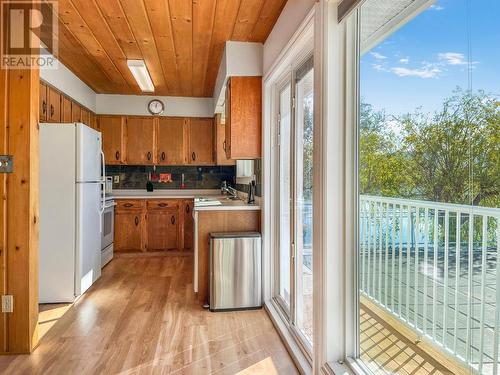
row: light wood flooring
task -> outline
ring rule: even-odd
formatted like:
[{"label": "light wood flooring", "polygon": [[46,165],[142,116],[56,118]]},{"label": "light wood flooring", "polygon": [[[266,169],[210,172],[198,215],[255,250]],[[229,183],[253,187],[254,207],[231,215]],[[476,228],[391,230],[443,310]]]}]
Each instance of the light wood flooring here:
[{"label": "light wood flooring", "polygon": [[101,279],[72,306],[46,306],[39,324],[52,325],[42,338],[39,346],[31,355],[5,356],[0,357],[0,374],[157,374],[298,374],[297,370],[266,313],[264,310],[220,313],[211,313],[199,307],[192,289],[193,260],[191,255],[179,256],[158,257],[118,257],[104,268]]}]

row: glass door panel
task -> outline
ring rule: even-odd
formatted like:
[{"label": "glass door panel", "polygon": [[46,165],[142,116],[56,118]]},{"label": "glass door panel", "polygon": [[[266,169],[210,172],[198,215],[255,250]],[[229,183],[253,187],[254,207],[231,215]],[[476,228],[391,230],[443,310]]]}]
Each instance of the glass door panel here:
[{"label": "glass door panel", "polygon": [[312,345],[313,323],[312,315],[313,309],[313,269],[312,265],[313,251],[312,241],[313,227],[313,106],[313,83],[314,77],[311,59],[297,71],[295,93],[296,98],[295,153],[295,240],[296,279],[295,286],[296,293],[295,314],[297,327],[306,340],[308,344]]},{"label": "glass door panel", "polygon": [[291,165],[292,154],[291,131],[292,124],[291,113],[291,101],[292,93],[290,81],[281,90],[279,94],[279,132],[278,136],[279,140],[279,296],[285,305],[286,309],[290,310],[291,292],[291,236],[292,210],[290,203],[291,199],[292,176]]}]

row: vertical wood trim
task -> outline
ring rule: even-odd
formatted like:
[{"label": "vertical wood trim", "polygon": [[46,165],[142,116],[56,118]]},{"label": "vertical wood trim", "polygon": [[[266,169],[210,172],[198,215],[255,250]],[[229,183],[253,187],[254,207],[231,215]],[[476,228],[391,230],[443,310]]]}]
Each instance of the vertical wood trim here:
[{"label": "vertical wood trim", "polygon": [[0,334],[1,338],[0,349],[1,353],[30,353],[38,343],[37,323],[38,319],[38,282],[39,192],[39,134],[38,129],[40,84],[38,69],[22,70],[2,70],[0,72],[0,107],[2,111],[0,129],[0,148],[2,153],[14,155],[14,172],[10,174],[0,174],[0,190],[2,201],[0,208],[0,234],[1,248],[0,289],[3,294],[14,295],[13,313],[0,313]]},{"label": "vertical wood trim", "polygon": [[38,110],[39,84],[39,70],[13,70],[8,72],[8,142],[9,154],[14,155],[14,172],[7,177],[7,213],[6,217],[7,225],[7,278],[7,293],[14,295],[14,312],[8,315],[8,352],[25,353],[30,352],[36,346],[38,339],[37,325],[38,315],[38,248],[39,226],[38,222],[39,214],[39,170],[38,166],[39,156]]},{"label": "vertical wood trim", "polygon": [[[0,195],[1,199],[0,208],[0,294],[2,295],[6,294],[7,277],[6,268],[6,258],[7,240],[6,236],[7,230],[6,226],[7,222],[5,219],[6,218],[7,188],[7,174],[0,174]],[[0,68],[0,100],[1,121],[0,128],[0,154],[8,154],[7,120],[8,113],[7,106],[8,75],[6,70]],[[7,314],[0,313],[0,332],[1,336],[0,341],[0,352],[7,352]]]}]

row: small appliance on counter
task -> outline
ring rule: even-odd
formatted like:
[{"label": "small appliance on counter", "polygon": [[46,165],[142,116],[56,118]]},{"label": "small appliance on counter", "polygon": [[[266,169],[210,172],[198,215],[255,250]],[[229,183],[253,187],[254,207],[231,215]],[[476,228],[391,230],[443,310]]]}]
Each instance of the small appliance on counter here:
[{"label": "small appliance on counter", "polygon": [[105,180],[105,190],[106,194],[110,194],[112,192],[113,188],[113,177],[111,176],[107,176]]}]

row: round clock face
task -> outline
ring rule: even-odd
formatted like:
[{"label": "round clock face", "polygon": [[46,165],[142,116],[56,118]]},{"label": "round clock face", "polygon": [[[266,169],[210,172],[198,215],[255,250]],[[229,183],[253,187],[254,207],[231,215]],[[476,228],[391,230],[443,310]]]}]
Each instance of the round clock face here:
[{"label": "round clock face", "polygon": [[164,106],[163,102],[157,99],[156,99],[149,101],[148,108],[149,112],[154,115],[158,115],[164,112]]}]

